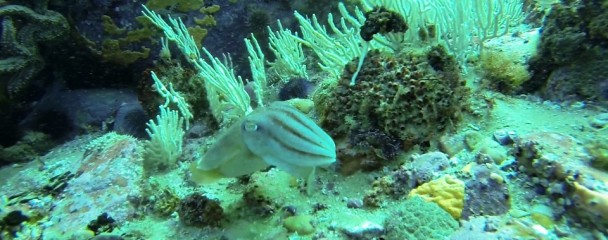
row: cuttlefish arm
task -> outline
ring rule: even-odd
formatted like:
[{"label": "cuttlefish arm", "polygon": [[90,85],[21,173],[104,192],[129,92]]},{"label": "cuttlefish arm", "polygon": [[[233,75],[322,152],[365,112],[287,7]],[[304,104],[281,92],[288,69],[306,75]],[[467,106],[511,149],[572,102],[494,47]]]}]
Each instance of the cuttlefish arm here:
[{"label": "cuttlefish arm", "polygon": [[205,184],[212,183],[222,178],[232,177],[236,177],[248,174],[267,168],[269,165],[248,149],[243,140],[241,127],[242,123],[236,123],[224,132],[203,156],[200,160],[191,165],[190,169],[193,181],[199,184]]}]

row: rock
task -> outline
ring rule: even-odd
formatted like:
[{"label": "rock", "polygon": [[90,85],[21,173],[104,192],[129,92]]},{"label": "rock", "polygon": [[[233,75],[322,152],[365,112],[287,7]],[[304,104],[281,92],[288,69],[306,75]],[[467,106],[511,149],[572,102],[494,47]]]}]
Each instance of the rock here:
[{"label": "rock", "polygon": [[478,216],[494,216],[504,214],[510,210],[509,201],[509,194],[507,186],[504,181],[504,178],[500,175],[500,171],[497,167],[490,165],[485,164],[472,167],[472,171],[474,178],[468,179],[465,183],[466,188],[462,218],[467,219]]},{"label": "rock", "polygon": [[[108,133],[91,141],[85,148],[87,153],[80,161],[74,162],[68,171],[79,173],[69,180],[67,186],[61,191],[62,201],[56,201],[55,206],[50,214],[50,221],[55,222],[45,230],[50,234],[62,234],[73,231],[75,226],[85,226],[105,212],[114,219],[116,224],[120,226],[133,217],[138,211],[129,201],[129,196],[142,196],[141,180],[144,175],[141,153],[142,147],[138,140],[132,137],[113,133]],[[53,188],[53,192],[57,193],[58,188]]]},{"label": "rock", "polygon": [[568,176],[575,177],[573,175],[579,171],[581,167],[586,165],[591,159],[580,142],[575,138],[564,134],[553,132],[537,132],[520,137],[516,143],[513,153],[519,165],[524,167],[523,169],[526,173],[547,179],[555,179],[563,182]]},{"label": "rock", "polygon": [[479,151],[480,154],[484,154],[486,156],[496,164],[499,165],[507,159],[507,153],[506,149],[503,148],[498,146],[494,147],[485,145]]},{"label": "rock", "polygon": [[445,135],[440,138],[439,143],[439,149],[450,156],[454,156],[465,148],[464,136],[461,134],[459,135],[449,136],[449,137]]},{"label": "rock", "polygon": [[435,152],[431,152],[425,153],[421,155],[415,154],[411,156],[410,163],[406,164],[406,169],[412,174],[409,174],[409,179],[416,181],[416,185],[422,184],[431,180],[438,175],[449,166],[449,162],[448,155],[441,152]]},{"label": "rock", "polygon": [[467,131],[464,136],[464,141],[467,148],[467,149],[472,151],[473,150],[477,148],[477,144],[478,144],[483,141],[483,137],[479,132],[475,131]]}]

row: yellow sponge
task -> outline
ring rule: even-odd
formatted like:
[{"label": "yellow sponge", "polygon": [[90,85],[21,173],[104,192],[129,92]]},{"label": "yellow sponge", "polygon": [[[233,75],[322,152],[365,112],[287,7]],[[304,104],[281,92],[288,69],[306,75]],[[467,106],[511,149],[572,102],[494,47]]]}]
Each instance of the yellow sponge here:
[{"label": "yellow sponge", "polygon": [[608,221],[608,193],[604,192],[595,191],[588,188],[574,181],[575,194],[579,197],[582,208],[592,213],[593,213],[603,221]]},{"label": "yellow sponge", "polygon": [[465,186],[464,182],[450,175],[447,175],[443,177],[424,184],[411,191],[408,197],[419,196],[428,201],[434,202],[436,203],[453,217],[456,219],[460,218],[464,206]]}]

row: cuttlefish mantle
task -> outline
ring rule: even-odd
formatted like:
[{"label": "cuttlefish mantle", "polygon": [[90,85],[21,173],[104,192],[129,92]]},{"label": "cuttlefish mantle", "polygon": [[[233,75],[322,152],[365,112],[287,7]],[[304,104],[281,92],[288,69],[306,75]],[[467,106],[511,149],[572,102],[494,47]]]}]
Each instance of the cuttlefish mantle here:
[{"label": "cuttlefish mantle", "polygon": [[276,102],[267,107],[257,109],[230,127],[204,155],[200,160],[191,166],[193,180],[201,184],[210,183],[220,178],[241,176],[273,166],[290,174],[295,177],[308,179],[309,193],[312,186],[316,167],[328,166],[336,161],[336,155],[335,144],[331,137],[311,119],[286,102]]}]

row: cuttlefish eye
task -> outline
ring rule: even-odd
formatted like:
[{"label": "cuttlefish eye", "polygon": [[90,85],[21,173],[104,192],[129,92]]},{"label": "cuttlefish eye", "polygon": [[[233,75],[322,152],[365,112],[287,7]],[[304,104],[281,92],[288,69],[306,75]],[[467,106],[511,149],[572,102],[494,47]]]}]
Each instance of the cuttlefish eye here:
[{"label": "cuttlefish eye", "polygon": [[258,125],[254,122],[250,121],[246,121],[243,123],[243,127],[244,131],[249,132],[253,132],[258,130]]}]

